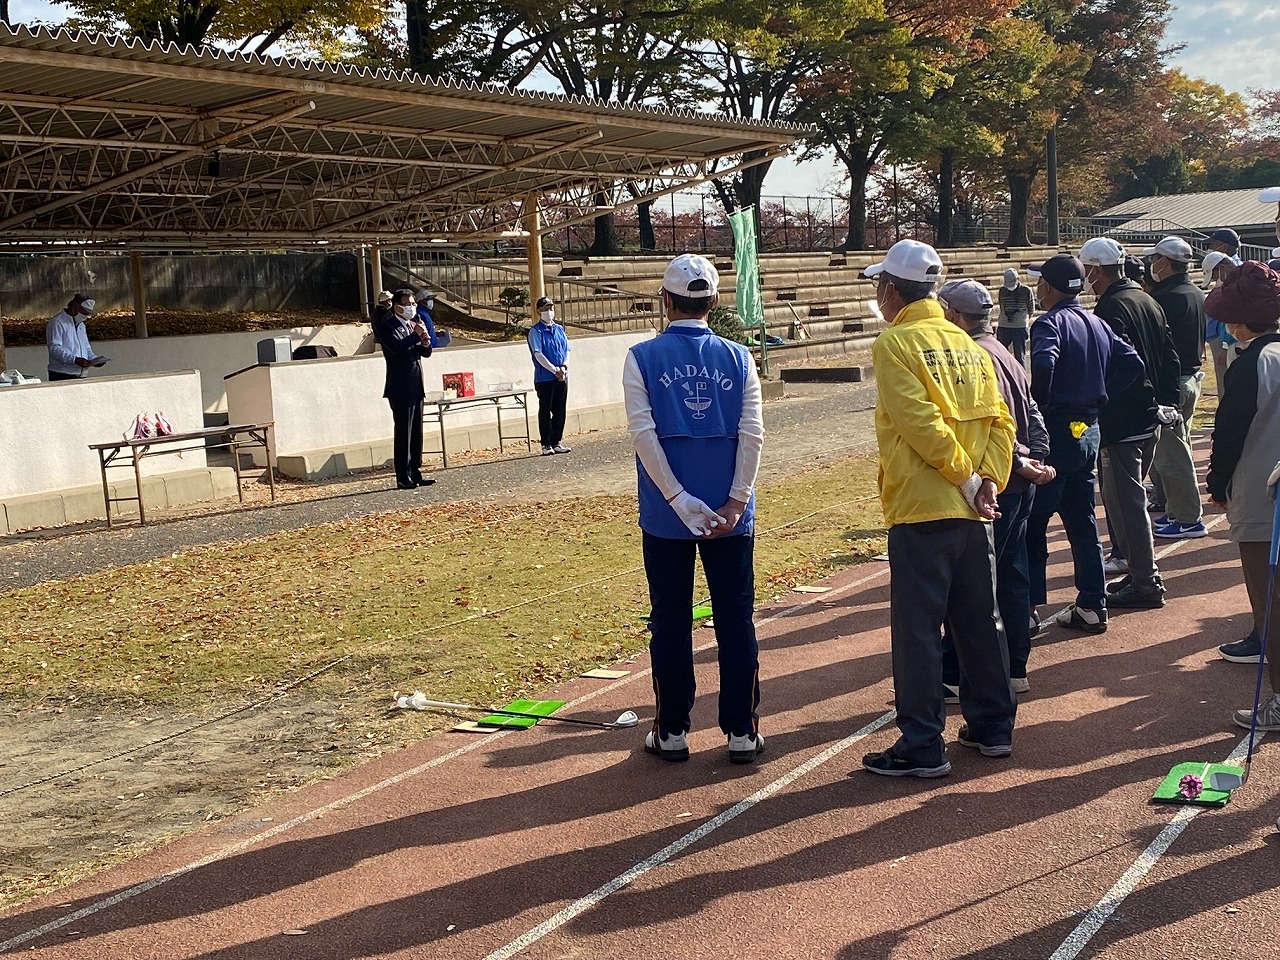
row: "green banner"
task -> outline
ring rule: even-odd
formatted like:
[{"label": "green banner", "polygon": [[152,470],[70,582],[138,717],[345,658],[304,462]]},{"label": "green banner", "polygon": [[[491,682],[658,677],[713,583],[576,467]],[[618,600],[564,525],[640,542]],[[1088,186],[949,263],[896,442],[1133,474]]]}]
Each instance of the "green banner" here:
[{"label": "green banner", "polygon": [[729,219],[734,239],[736,276],[736,312],[742,326],[752,328],[760,326],[763,321],[763,310],[756,236],[756,220],[754,208],[749,207],[730,214]]}]

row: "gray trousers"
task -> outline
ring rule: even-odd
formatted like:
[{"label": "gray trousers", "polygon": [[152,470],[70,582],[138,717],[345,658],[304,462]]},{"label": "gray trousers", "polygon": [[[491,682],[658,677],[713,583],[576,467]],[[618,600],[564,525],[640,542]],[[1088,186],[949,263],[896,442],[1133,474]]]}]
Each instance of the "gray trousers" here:
[{"label": "gray trousers", "polygon": [[1155,561],[1152,529],[1143,479],[1152,462],[1156,439],[1152,437],[1144,440],[1112,444],[1101,448],[1101,481],[1103,500],[1109,522],[1120,549],[1128,562],[1130,573],[1135,583],[1146,584],[1152,581],[1157,572]]},{"label": "gray trousers", "polygon": [[1160,427],[1151,472],[1156,501],[1165,503],[1168,518],[1186,524],[1202,522],[1202,502],[1189,437],[1196,406],[1200,395],[1200,382],[1193,376],[1181,378],[1179,407],[1184,422],[1173,427]]},{"label": "gray trousers", "polygon": [[1017,704],[1009,682],[1009,658],[1006,638],[996,601],[994,544],[991,524],[973,520],[951,519],[896,525],[889,529],[892,658],[899,739],[892,751],[905,760],[929,766],[941,765],[946,758],[943,739],[946,717],[942,679],[942,631],[944,622],[949,622],[960,663],[960,707],[973,739],[987,745],[1010,744]]},{"label": "gray trousers", "polygon": [[[1273,598],[1272,614],[1268,630],[1263,628],[1266,621],[1266,600],[1268,585],[1270,544],[1266,542],[1238,542],[1245,582],[1254,619],[1254,624],[1260,638],[1265,634],[1267,638],[1267,648],[1266,652],[1268,676],[1274,693],[1280,693],[1280,589]],[[1280,586],[1280,569],[1278,569],[1274,589]]]}]

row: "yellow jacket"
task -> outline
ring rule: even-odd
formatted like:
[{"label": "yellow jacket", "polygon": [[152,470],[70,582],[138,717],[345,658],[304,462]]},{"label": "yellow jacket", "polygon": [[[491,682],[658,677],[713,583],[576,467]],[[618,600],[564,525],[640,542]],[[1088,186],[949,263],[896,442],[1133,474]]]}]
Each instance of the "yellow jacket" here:
[{"label": "yellow jacket", "polygon": [[875,421],[879,452],[879,489],[887,526],[951,518],[980,519],[959,488],[975,472],[1002,490],[1010,474],[1017,427],[1000,394],[990,356],[965,331],[946,320],[940,304],[932,298],[907,305],[873,343],[873,358],[878,390]]}]

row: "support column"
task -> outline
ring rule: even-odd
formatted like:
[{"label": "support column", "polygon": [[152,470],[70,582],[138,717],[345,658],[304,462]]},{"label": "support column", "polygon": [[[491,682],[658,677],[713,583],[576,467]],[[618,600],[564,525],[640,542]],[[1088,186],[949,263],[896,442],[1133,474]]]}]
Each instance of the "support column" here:
[{"label": "support column", "polygon": [[526,248],[531,300],[531,320],[536,322],[537,316],[536,303],[545,293],[542,242],[540,231],[540,217],[538,207],[540,196],[537,192],[532,192],[525,199],[523,207],[523,224],[527,233]]},{"label": "support column", "polygon": [[357,272],[358,276],[358,292],[361,315],[367,319],[371,317],[371,301],[366,273],[367,263],[366,250],[365,246],[361,245],[358,252]]},{"label": "support column", "polygon": [[374,296],[383,289],[382,265],[380,248],[378,244],[372,244],[370,247],[370,257],[372,281],[375,288]]},{"label": "support column", "polygon": [[135,335],[139,338],[148,338],[146,297],[143,279],[141,253],[136,250],[130,250],[130,259],[133,293],[135,316]]}]

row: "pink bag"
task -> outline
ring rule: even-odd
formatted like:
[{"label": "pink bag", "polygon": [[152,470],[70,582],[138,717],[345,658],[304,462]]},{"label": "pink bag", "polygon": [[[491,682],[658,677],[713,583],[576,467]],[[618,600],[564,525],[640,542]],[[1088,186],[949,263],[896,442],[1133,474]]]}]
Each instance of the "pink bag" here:
[{"label": "pink bag", "polygon": [[132,425],[124,434],[125,440],[140,440],[153,438],[157,435],[155,425],[150,415],[144,413],[136,416]]},{"label": "pink bag", "polygon": [[155,436],[169,436],[174,434],[175,432],[170,422],[164,414],[159,412],[154,415],[154,424]]}]

